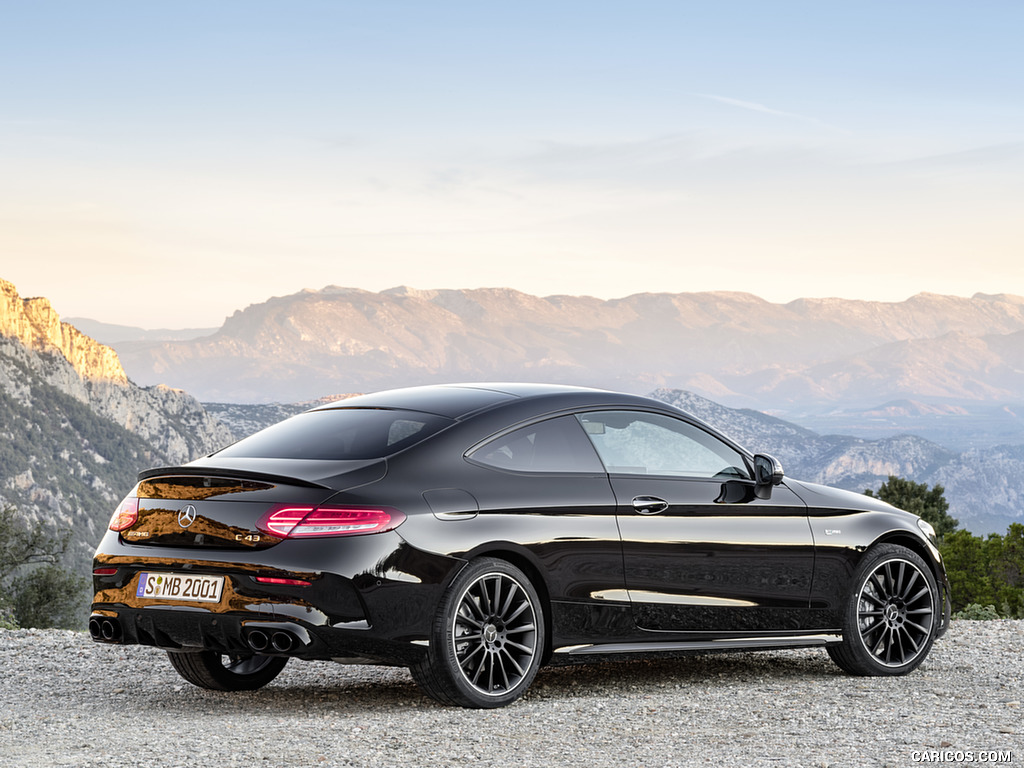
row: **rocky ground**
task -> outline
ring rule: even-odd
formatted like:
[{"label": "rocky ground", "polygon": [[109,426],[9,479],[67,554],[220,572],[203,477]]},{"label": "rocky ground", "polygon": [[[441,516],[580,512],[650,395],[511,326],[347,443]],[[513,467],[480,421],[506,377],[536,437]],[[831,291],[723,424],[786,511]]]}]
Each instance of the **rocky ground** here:
[{"label": "rocky ground", "polygon": [[333,767],[366,766],[441,767],[658,766],[901,766],[918,764],[921,751],[932,765],[997,759],[988,752],[1011,753],[1013,764],[1024,763],[1024,621],[956,622],[919,671],[902,678],[858,678],[842,675],[822,651],[809,650],[717,655],[542,670],[527,697],[502,710],[478,711],[442,707],[420,693],[405,670],[294,661],[270,686],[252,693],[216,693],[195,688],[178,678],[162,652],[147,648],[97,645],[84,633],[49,630],[0,631],[0,764],[6,767],[79,766],[246,766]]}]

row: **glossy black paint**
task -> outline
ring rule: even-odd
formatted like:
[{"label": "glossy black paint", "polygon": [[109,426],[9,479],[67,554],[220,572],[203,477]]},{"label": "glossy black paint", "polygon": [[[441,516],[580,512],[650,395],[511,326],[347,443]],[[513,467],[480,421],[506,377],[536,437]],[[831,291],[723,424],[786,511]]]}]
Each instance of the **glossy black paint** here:
[{"label": "glossy black paint", "polygon": [[[117,619],[120,641],[174,649],[247,650],[247,633],[259,628],[287,628],[300,642],[288,655],[304,658],[364,659],[407,666],[421,658],[443,590],[471,559],[485,555],[510,561],[530,578],[542,601],[549,629],[547,657],[565,662],[587,653],[812,645],[833,642],[840,631],[840,610],[859,560],[872,545],[886,541],[904,544],[923,556],[941,585],[946,581],[937,548],[918,528],[915,517],[868,497],[785,479],[773,487],[753,481],[754,457],[695,419],[663,403],[630,395],[564,387],[514,384],[424,387],[366,395],[322,408],[399,408],[453,418],[453,425],[406,450],[377,460],[340,462],[208,456],[183,467],[150,469],[140,474],[140,522],[122,533],[106,532],[96,552],[95,567],[117,567],[115,575],[95,575],[94,616]],[[466,457],[482,444],[539,421],[611,408],[666,415],[699,427],[742,455],[750,478],[688,478],[605,472],[524,472],[488,466]],[[406,515],[398,529],[382,533],[302,540],[275,540],[254,527],[261,514],[278,504],[386,505]],[[226,575],[225,595],[217,605],[138,599],[134,590],[142,570]],[[177,515],[190,504],[198,511],[197,528],[180,529]],[[257,584],[255,576],[306,579],[310,586]]]}]

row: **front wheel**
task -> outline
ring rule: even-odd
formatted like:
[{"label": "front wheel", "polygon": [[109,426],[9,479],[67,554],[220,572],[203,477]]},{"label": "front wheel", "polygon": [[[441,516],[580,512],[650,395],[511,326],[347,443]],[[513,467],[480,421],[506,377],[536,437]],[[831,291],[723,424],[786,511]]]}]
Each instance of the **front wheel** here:
[{"label": "front wheel", "polygon": [[543,610],[536,590],[523,572],[508,562],[492,558],[481,558],[471,562],[455,579],[442,597],[434,622],[428,651],[423,660],[411,668],[414,679],[430,696],[443,703],[472,708],[494,708],[504,706],[518,699],[531,684],[540,666],[544,651],[545,626]]},{"label": "front wheel", "polygon": [[256,690],[271,682],[283,669],[288,661],[287,657],[276,657],[256,655],[224,655],[214,651],[180,652],[168,651],[169,660],[180,676],[194,685],[211,690],[230,691]]},{"label": "front wheel", "polygon": [[856,572],[842,612],[843,642],[827,649],[833,661],[846,671],[853,674],[878,676],[906,674],[916,668],[926,657],[935,639],[939,608],[938,590],[931,570],[920,556],[905,547],[892,544],[882,544],[868,551]]}]

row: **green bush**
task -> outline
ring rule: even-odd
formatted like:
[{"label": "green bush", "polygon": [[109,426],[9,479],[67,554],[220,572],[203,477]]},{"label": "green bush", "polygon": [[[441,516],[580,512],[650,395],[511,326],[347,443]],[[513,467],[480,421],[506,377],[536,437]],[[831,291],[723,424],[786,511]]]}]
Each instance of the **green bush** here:
[{"label": "green bush", "polygon": [[0,511],[0,628],[80,628],[84,620],[82,609],[86,599],[88,580],[62,567],[70,536],[70,530],[55,530],[53,526],[38,522],[32,525],[9,506]]},{"label": "green bush", "polygon": [[82,603],[82,593],[88,583],[86,579],[56,565],[45,565],[29,570],[12,581],[14,620],[22,627],[53,627],[69,629],[80,628],[82,623],[79,614]]},{"label": "green bush", "polygon": [[11,630],[18,629],[19,627],[14,618],[13,612],[8,608],[0,606],[0,629],[6,629]]},{"label": "green bush", "polygon": [[972,603],[967,605],[960,611],[953,614],[951,618],[955,620],[998,620],[1000,617],[994,605],[987,605],[983,606],[976,603]]}]

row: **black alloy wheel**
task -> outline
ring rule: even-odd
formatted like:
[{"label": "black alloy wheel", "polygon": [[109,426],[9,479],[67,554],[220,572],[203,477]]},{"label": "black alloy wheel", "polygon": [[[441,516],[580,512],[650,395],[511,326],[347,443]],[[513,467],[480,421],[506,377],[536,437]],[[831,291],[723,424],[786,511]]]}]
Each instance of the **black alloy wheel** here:
[{"label": "black alloy wheel", "polygon": [[264,686],[273,680],[283,669],[287,663],[287,657],[277,657],[257,655],[229,655],[211,651],[186,652],[168,651],[169,660],[180,676],[194,685],[211,690],[234,691],[255,690]]},{"label": "black alloy wheel", "polygon": [[843,644],[828,647],[831,658],[844,670],[858,675],[901,675],[913,670],[924,660],[934,640],[939,617],[938,589],[931,570],[919,555],[902,546],[885,544],[870,550],[857,570],[853,590],[844,608]]},{"label": "black alloy wheel", "polygon": [[481,558],[470,563],[456,578],[443,597],[435,620],[429,649],[425,659],[411,669],[414,678],[429,695],[441,702],[475,708],[492,708],[507,705],[522,695],[535,677],[544,653],[545,628],[543,611],[536,590],[523,572],[509,563],[493,558]]}]

